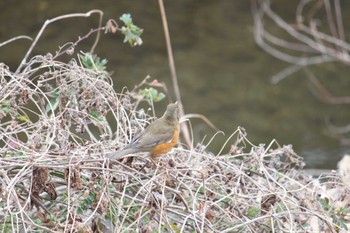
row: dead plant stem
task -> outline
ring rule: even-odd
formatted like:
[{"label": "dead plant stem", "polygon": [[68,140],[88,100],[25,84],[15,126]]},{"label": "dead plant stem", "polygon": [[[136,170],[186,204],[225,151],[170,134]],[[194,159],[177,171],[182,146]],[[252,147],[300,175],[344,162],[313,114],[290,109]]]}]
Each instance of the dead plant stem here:
[{"label": "dead plant stem", "polygon": [[[175,94],[177,100],[179,104],[179,113],[180,117],[184,115],[184,111],[183,106],[181,100],[181,96],[179,88],[178,82],[175,65],[173,53],[171,45],[171,41],[168,27],[165,9],[164,5],[163,0],[158,0],[159,4],[162,21],[165,35],[166,44],[168,56],[170,70]],[[192,143],[191,142],[189,130],[186,124],[181,124],[181,131],[183,135],[185,142],[188,147],[191,147]]]}]

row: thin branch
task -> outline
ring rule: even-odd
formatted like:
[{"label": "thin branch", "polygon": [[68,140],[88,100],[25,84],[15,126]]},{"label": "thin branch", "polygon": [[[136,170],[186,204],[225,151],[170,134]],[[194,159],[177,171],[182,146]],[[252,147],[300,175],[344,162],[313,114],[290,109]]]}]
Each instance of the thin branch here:
[{"label": "thin branch", "polygon": [[26,39],[32,41],[33,39],[31,37],[23,35],[19,36],[18,36],[10,39],[1,43],[0,42],[0,47],[4,46],[14,41],[21,39]]},{"label": "thin branch", "polygon": [[[184,115],[184,109],[182,104],[180,91],[179,87],[178,82],[175,65],[172,49],[170,37],[167,21],[163,0],[158,0],[162,20],[165,36],[166,44],[168,55],[169,64],[174,90],[179,106],[179,113],[180,117]],[[183,134],[185,142],[188,147],[191,147],[191,142],[189,130],[186,124],[181,124],[181,133]]]},{"label": "thin branch", "polygon": [[[52,23],[60,20],[69,18],[78,17],[90,17],[92,14],[97,13],[101,15],[103,15],[103,12],[100,10],[92,10],[86,13],[77,13],[64,15],[53,18],[45,21],[44,25],[41,28],[27,52],[16,71],[16,74],[19,73],[22,68],[26,62],[33,50],[43,33],[47,26]],[[97,41],[99,37],[99,33],[96,38]],[[94,44],[95,46],[96,42],[96,40]]]},{"label": "thin branch", "polygon": [[180,120],[181,122],[191,118],[197,118],[201,119],[213,129],[217,131],[219,131],[219,130],[208,118],[201,114],[187,114],[183,116],[182,116]]},{"label": "thin branch", "polygon": [[350,104],[350,96],[341,96],[339,97],[335,96],[328,91],[315,76],[312,72],[307,69],[305,69],[305,71],[309,80],[316,89],[317,93],[317,96],[321,98],[321,100],[325,102],[325,103],[336,104]]}]

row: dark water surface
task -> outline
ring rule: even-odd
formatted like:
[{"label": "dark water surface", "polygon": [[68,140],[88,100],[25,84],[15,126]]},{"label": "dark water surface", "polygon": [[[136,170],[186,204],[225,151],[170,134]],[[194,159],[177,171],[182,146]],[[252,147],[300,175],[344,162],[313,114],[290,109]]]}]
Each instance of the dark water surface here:
[{"label": "dark water surface", "polygon": [[[330,136],[326,126],[326,118],[339,127],[350,122],[350,113],[347,106],[324,104],[311,93],[310,86],[303,72],[298,72],[276,85],[270,84],[270,78],[288,65],[270,56],[257,47],[253,39],[253,24],[250,8],[250,1],[238,1],[226,0],[220,1],[188,0],[174,1],[166,0],[165,2],[181,92],[186,113],[203,113],[220,129],[225,132],[227,136],[217,136],[215,143],[209,148],[214,152],[219,150],[226,138],[240,125],[245,128],[251,141],[256,144],[268,143],[274,138],[281,144],[292,144],[297,153],[304,156],[309,167],[335,168],[336,163],[345,152],[350,152],[350,146],[341,146],[338,139]],[[103,35],[96,51],[100,57],[108,58],[108,69],[114,71],[113,77],[116,90],[120,91],[126,84],[130,89],[147,75],[165,82],[171,90],[170,75],[160,15],[157,1],[116,0],[112,1],[103,0],[97,1],[70,1],[46,0],[17,1],[1,0],[0,5],[0,42],[19,35],[28,35],[34,37],[45,20],[64,14],[99,9],[103,10],[105,18],[118,18],[123,13],[131,13],[135,23],[144,29],[144,46],[132,48],[122,42],[122,36]],[[97,16],[92,18],[70,19],[58,22],[48,27],[35,50],[35,54],[44,54],[57,50],[58,46],[70,41],[75,41],[78,36],[84,35],[97,24]],[[311,68],[317,71],[325,85],[331,87],[334,93],[348,94],[350,83],[348,77],[348,67],[330,64]],[[4,62],[14,69],[24,55],[30,43],[22,40],[0,48],[0,61]],[[198,140],[207,134],[208,138],[216,132],[200,120],[193,120],[194,134]],[[280,12],[288,17],[292,17],[294,13],[287,5],[296,4],[291,1],[284,0],[275,2]],[[89,51],[93,38],[82,44],[77,50]],[[158,109],[161,113],[166,103],[162,103]]]}]

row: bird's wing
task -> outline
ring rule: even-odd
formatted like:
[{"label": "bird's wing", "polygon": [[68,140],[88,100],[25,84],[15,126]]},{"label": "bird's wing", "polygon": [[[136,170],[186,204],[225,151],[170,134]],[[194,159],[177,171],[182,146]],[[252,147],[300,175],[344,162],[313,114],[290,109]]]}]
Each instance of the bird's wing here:
[{"label": "bird's wing", "polygon": [[129,148],[136,148],[134,147],[143,148],[147,148],[152,147],[161,143],[165,143],[171,141],[174,135],[174,131],[173,127],[169,125],[163,124],[163,127],[160,128],[158,127],[159,123],[157,119],[155,122],[154,122],[150,125],[139,135],[133,139],[132,143],[131,143],[126,147]]}]

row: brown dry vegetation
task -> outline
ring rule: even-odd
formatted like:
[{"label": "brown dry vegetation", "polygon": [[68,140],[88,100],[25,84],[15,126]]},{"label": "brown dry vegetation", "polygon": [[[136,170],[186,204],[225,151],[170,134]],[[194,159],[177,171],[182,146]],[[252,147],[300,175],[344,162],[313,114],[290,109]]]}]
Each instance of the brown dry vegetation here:
[{"label": "brown dry vegetation", "polygon": [[0,67],[1,80],[0,99],[0,144],[0,227],[3,232],[31,232],[35,231],[58,232],[66,231],[87,232],[128,232],[132,231],[149,232],[269,232],[273,230],[277,232],[345,232],[347,228],[349,205],[349,192],[334,172],[316,180],[304,173],[302,159],[295,154],[290,146],[280,147],[275,141],[268,145],[254,145],[250,143],[244,130],[240,127],[231,136],[235,139],[230,152],[226,154],[216,155],[206,151],[206,145],[199,145],[194,149],[176,148],[154,164],[147,156],[137,155],[117,161],[108,161],[104,155],[124,146],[136,132],[144,128],[152,119],[144,110],[138,108],[139,99],[134,99],[135,93],[115,93],[108,73],[94,71],[82,67],[78,61],[73,59],[67,64],[47,56],[34,56],[21,73],[13,73],[2,63]]},{"label": "brown dry vegetation", "polygon": [[[238,128],[228,139],[232,144],[231,150],[226,154],[214,155],[206,150],[206,145],[198,145],[190,150],[181,145],[155,162],[143,155],[131,155],[118,161],[109,161],[105,155],[121,148],[138,132],[146,127],[153,118],[138,105],[142,99],[136,92],[115,93],[112,80],[108,73],[102,69],[88,69],[82,66],[82,57],[72,58],[68,63],[58,60],[60,54],[74,54],[74,46],[85,37],[80,37],[78,41],[60,49],[56,55],[34,56],[28,61],[30,53],[37,41],[38,35],[16,72],[12,72],[4,63],[0,63],[0,226],[1,232],[285,232],[347,232],[349,225],[349,191],[335,172],[316,179],[303,172],[303,160],[294,153],[291,146],[281,146],[274,141],[267,145],[254,145],[249,141],[243,128]],[[59,17],[46,22],[55,22]],[[78,16],[88,17],[89,13]],[[91,64],[95,68],[99,64]]]}]

